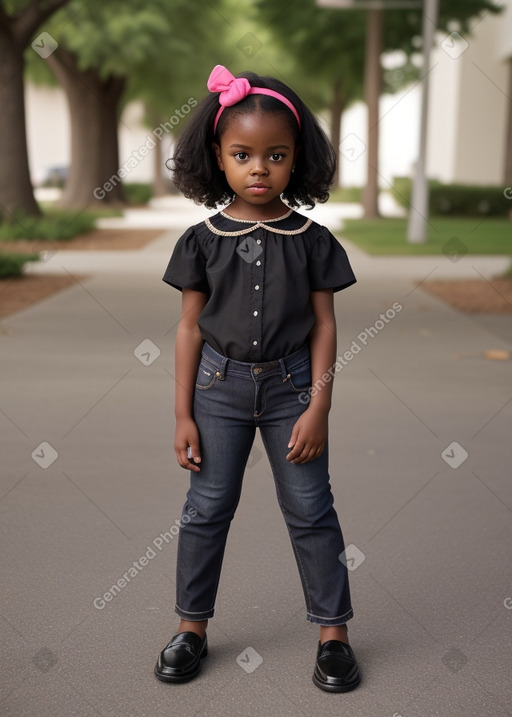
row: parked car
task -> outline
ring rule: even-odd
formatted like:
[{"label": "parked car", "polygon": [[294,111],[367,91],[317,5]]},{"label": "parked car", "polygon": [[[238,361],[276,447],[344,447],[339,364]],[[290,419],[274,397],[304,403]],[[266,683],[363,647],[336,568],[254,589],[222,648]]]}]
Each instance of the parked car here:
[{"label": "parked car", "polygon": [[63,188],[67,180],[69,173],[69,166],[55,166],[50,168],[49,168],[42,182],[41,186],[46,187],[56,187]]}]

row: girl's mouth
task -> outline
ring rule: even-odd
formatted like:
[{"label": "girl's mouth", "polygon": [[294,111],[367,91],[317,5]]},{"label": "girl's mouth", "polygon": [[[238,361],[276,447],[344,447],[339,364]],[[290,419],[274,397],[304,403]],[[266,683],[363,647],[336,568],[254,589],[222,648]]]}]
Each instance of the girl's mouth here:
[{"label": "girl's mouth", "polygon": [[253,194],[258,195],[262,195],[269,191],[270,187],[267,186],[262,184],[254,184],[250,186],[249,185],[248,190]]}]

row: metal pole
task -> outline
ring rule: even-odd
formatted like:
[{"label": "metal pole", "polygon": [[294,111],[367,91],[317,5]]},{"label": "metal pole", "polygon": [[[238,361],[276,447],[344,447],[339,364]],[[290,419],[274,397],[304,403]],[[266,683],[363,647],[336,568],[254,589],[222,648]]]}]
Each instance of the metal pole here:
[{"label": "metal pole", "polygon": [[425,6],[423,18],[423,68],[419,150],[412,190],[411,205],[409,212],[407,239],[408,243],[426,243],[428,234],[429,196],[428,180],[426,174],[426,158],[428,119],[428,110],[431,50],[434,42],[438,16],[439,0],[425,0]]}]

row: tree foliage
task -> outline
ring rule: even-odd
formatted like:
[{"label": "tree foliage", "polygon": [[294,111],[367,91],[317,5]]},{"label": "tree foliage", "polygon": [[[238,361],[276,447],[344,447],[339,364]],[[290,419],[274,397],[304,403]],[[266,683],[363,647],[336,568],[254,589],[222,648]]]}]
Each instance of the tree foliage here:
[{"label": "tree foliage", "polygon": [[[363,97],[367,10],[355,8],[349,10],[329,9],[317,6],[315,0],[295,0],[292,5],[288,0],[254,0],[261,18],[275,38],[292,57],[305,90],[315,82],[315,92],[313,102],[304,91],[305,99],[314,106],[323,100],[323,107],[331,107],[331,137],[334,146],[338,146],[340,116],[350,103]],[[423,9],[390,9],[385,11],[382,42],[384,52],[401,51],[395,55],[400,61],[394,69],[383,72],[383,91],[394,93],[419,75],[413,60],[422,48]],[[501,11],[492,0],[441,0],[437,28],[447,33],[455,30],[463,34],[469,33],[480,15]]]},{"label": "tree foliage", "polygon": [[[201,95],[205,84],[204,64],[211,65],[214,45],[219,45],[225,21],[218,12],[219,2],[214,10],[200,0],[149,0],[145,3],[135,0],[111,0],[107,3],[93,2],[84,5],[80,0],[71,0],[69,6],[55,16],[48,30],[59,44],[59,48],[47,61],[66,91],[70,108],[72,127],[72,165],[63,200],[67,206],[82,205],[93,200],[94,190],[115,174],[119,166],[116,126],[111,122],[113,114],[116,123],[126,102],[132,99],[142,99],[147,109],[147,124],[153,127],[166,120],[180,107],[196,96],[201,82]],[[104,196],[105,201],[121,201],[121,183],[116,183]],[[45,80],[42,70],[36,69],[33,76]],[[84,94],[90,101],[84,104]]]},{"label": "tree foliage", "polygon": [[[328,88],[336,80],[342,81],[345,95],[350,100],[362,98],[363,89],[364,51],[366,32],[366,11],[355,8],[349,10],[329,9],[317,6],[315,0],[295,0],[291,6],[288,0],[255,0],[255,5],[263,22],[275,38],[292,57],[306,83],[314,77],[318,86],[323,88],[323,92],[317,91],[317,96],[328,96]],[[408,58],[421,51],[423,13],[422,9],[388,9],[385,13],[383,45],[385,52],[400,50],[404,53],[400,72],[388,73],[385,77],[384,91],[395,91],[415,75]],[[440,0],[438,29],[446,33],[456,31],[462,34],[468,34],[482,16],[488,13],[498,13],[502,9],[492,0]]]}]

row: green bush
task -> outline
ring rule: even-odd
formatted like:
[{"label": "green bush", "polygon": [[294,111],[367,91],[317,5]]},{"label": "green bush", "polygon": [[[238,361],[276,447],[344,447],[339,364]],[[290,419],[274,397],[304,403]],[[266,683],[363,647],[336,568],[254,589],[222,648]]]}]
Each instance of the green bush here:
[{"label": "green bush", "polygon": [[0,241],[31,240],[49,240],[64,241],[72,238],[77,235],[89,232],[94,229],[96,217],[95,213],[82,211],[77,212],[50,210],[41,217],[26,216],[19,214],[9,221],[0,222]]},{"label": "green bush", "polygon": [[19,276],[23,273],[24,264],[30,261],[35,261],[39,260],[39,256],[35,254],[7,253],[0,253],[0,278],[5,278]]},{"label": "green bush", "polygon": [[362,199],[362,187],[353,186],[351,187],[339,187],[333,188],[330,192],[330,200],[332,201],[346,203],[360,203]]},{"label": "green bush", "polygon": [[393,183],[391,193],[396,202],[401,206],[408,209],[410,205],[412,189],[412,183],[410,177],[404,177],[398,176],[393,178]]},{"label": "green bush", "polygon": [[[510,201],[504,196],[503,187],[450,184],[443,184],[432,179],[429,183],[430,213],[435,216],[458,216],[479,217],[486,216],[507,217],[510,210]],[[412,188],[412,181],[407,177],[394,177],[392,193],[397,203],[406,208],[410,207]]]},{"label": "green bush", "polygon": [[128,204],[135,205],[147,204],[153,195],[152,187],[150,184],[140,183],[128,183],[123,185],[123,190],[124,196]]}]

